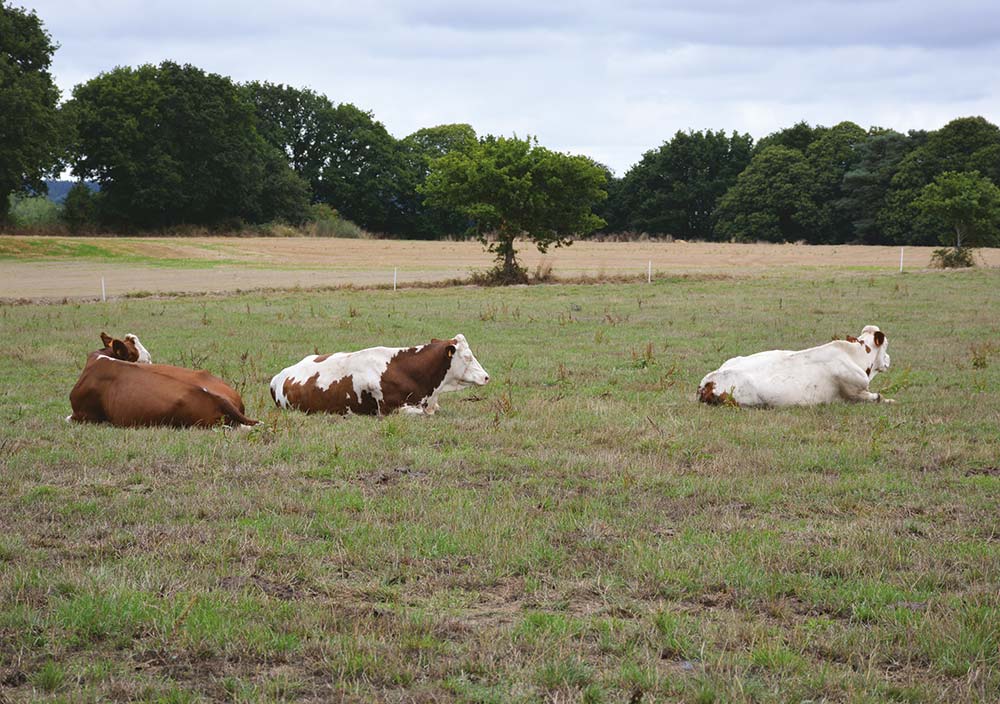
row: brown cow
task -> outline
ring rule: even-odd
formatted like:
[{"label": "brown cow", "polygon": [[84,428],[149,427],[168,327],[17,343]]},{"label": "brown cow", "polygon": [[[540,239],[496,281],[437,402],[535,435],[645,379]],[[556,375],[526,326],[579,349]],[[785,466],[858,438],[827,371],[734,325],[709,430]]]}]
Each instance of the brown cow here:
[{"label": "brown cow", "polygon": [[66,419],[78,422],[107,422],[120,427],[167,425],[180,427],[217,425],[221,423],[232,426],[255,425],[257,421],[247,418],[241,396],[222,380],[204,371],[151,363],[149,353],[134,335],[126,335],[123,340],[116,340],[101,332],[101,339],[105,347],[89,354],[84,370],[70,394],[73,414]]}]

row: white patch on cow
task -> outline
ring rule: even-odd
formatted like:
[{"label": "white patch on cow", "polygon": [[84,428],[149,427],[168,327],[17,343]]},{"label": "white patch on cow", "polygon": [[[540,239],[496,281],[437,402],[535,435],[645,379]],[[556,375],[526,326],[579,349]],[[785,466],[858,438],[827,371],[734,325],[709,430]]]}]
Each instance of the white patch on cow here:
[{"label": "white patch on cow", "polygon": [[439,385],[427,398],[422,401],[422,412],[427,415],[433,415],[439,408],[438,397],[441,393],[459,390],[472,386],[482,386],[489,382],[489,375],[472,353],[471,349],[464,335],[458,333],[454,338],[456,347],[451,364],[445,376]]},{"label": "white patch on cow", "polygon": [[298,363],[283,370],[272,378],[270,386],[275,399],[279,406],[288,408],[288,400],[284,393],[284,385],[287,379],[297,384],[302,384],[318,374],[315,382],[318,389],[324,391],[334,384],[347,376],[351,376],[355,395],[360,400],[364,392],[369,392],[380,405],[383,399],[381,385],[381,378],[393,357],[406,348],[374,347],[355,352],[344,352],[332,354],[320,362],[315,361],[319,355],[309,355]]},{"label": "white patch on cow", "polygon": [[[774,350],[729,359],[717,370],[705,376],[699,386],[700,392],[708,383],[714,383],[713,393],[716,397],[727,392],[739,406],[771,406],[811,405],[839,401],[891,401],[869,391],[868,384],[876,374],[889,368],[890,360],[887,350],[887,341],[876,326],[866,326],[856,342],[837,340],[801,351]],[[875,343],[876,336],[884,340],[880,346]]]},{"label": "white patch on cow", "polygon": [[141,343],[136,335],[130,333],[125,335],[125,340],[131,341],[136,347],[138,354],[137,363],[147,364],[151,364],[151,357],[147,349]]},{"label": "white patch on cow", "polygon": [[452,358],[452,363],[444,379],[434,395],[440,392],[457,390],[475,385],[482,386],[489,382],[489,375],[472,353],[471,349],[464,335],[459,334],[454,337],[456,341],[456,351]]}]

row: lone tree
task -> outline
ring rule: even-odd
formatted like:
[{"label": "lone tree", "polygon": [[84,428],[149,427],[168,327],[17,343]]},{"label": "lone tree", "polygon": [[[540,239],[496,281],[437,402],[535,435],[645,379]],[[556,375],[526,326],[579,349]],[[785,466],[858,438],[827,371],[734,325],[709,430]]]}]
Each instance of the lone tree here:
[{"label": "lone tree", "polygon": [[605,171],[589,158],[558,153],[539,146],[534,138],[523,139],[486,136],[468,150],[454,150],[432,161],[425,183],[419,188],[428,206],[454,209],[468,218],[470,229],[496,257],[497,265],[490,277],[500,284],[520,283],[527,280],[527,273],[516,261],[515,240],[520,237],[531,239],[543,254],[551,246],[569,245],[574,235],[586,234],[604,226],[604,221],[593,212],[593,207],[607,196]]},{"label": "lone tree", "polygon": [[44,191],[43,176],[56,165],[58,158],[58,116],[56,105],[60,96],[49,71],[55,46],[35,13],[9,6],[0,0],[0,223],[8,217],[10,193],[28,189]]},{"label": "lone tree", "polygon": [[946,266],[949,261],[963,265],[971,265],[972,261],[968,253],[963,253],[963,249],[994,244],[1000,241],[1000,188],[977,171],[959,172],[950,171],[938,175],[932,183],[926,185],[912,205],[923,214],[931,217],[948,229],[941,232],[939,236],[942,244],[955,248],[953,253],[939,251],[938,258]]}]

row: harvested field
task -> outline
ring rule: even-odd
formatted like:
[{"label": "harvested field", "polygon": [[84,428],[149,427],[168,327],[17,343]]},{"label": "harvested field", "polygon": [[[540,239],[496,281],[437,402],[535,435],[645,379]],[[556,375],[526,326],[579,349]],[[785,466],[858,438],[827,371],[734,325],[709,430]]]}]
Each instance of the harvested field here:
[{"label": "harvested field", "polygon": [[[104,277],[108,296],[140,293],[221,292],[267,288],[306,288],[347,285],[364,286],[392,285],[393,268],[398,269],[398,283],[431,282],[467,277],[472,271],[488,269],[492,260],[477,242],[440,242],[296,238],[68,238],[0,237],[0,299],[32,299],[93,298],[100,295],[100,279]],[[741,276],[790,269],[821,272],[835,269],[898,271],[900,249],[893,247],[824,246],[666,242],[624,243],[582,242],[542,255],[528,243],[521,243],[522,262],[531,270],[540,265],[550,266],[557,277],[644,275],[650,262],[656,273],[718,273]],[[933,248],[906,248],[904,265],[911,269],[927,268]],[[981,262],[988,266],[1000,266],[1000,249],[982,251]]]}]

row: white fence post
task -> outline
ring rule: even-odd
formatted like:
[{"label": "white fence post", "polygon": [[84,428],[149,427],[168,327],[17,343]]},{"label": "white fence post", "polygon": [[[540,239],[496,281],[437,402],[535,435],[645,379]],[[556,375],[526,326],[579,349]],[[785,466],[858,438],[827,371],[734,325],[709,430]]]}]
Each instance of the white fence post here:
[{"label": "white fence post", "polygon": [[101,292],[102,302],[106,302],[106,297],[105,280],[103,276],[101,279]]},{"label": "white fence post", "polygon": [[647,276],[647,283],[651,283],[651,260],[648,261]]},{"label": "white fence post", "polygon": [[394,267],[393,280],[393,291],[397,291],[397,274],[398,268]]},{"label": "white fence post", "polygon": [[900,257],[899,272],[902,273],[903,271],[903,267],[904,249],[902,246],[900,249]]}]

